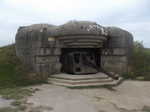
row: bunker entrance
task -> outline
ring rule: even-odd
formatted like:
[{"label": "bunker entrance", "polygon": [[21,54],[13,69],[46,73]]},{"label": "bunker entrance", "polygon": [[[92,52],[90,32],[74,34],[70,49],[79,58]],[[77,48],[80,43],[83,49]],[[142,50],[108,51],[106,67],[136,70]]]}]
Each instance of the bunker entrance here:
[{"label": "bunker entrance", "polygon": [[62,54],[60,60],[60,61],[62,64],[62,66],[61,71],[65,73],[76,74],[90,74],[99,72],[100,67],[100,63],[101,59],[100,61],[101,54],[100,49],[94,48],[62,48]]}]

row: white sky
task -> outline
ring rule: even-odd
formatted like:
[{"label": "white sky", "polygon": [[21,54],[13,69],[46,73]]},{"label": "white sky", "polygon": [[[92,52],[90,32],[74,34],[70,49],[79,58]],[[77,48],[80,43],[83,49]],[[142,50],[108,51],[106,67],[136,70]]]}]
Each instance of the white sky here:
[{"label": "white sky", "polygon": [[94,21],[104,26],[115,26],[120,27],[127,30],[133,34],[134,38],[134,40],[143,40],[143,42],[146,47],[150,47],[150,40],[149,36],[150,28],[150,16],[149,12],[150,8],[150,1],[148,0],[1,0],[0,3],[0,46],[6,45],[15,42],[15,35],[17,30],[19,26],[34,24],[39,23],[46,23],[53,24],[57,25],[62,24],[70,20],[83,20]]}]

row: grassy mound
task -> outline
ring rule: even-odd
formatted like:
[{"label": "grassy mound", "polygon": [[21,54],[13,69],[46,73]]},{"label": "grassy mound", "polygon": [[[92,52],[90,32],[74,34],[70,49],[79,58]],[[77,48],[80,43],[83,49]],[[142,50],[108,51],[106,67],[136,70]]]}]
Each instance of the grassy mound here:
[{"label": "grassy mound", "polygon": [[1,47],[0,50],[0,89],[3,88],[7,88],[19,86],[26,85],[28,85],[28,82],[24,80],[23,81],[23,76],[26,72],[24,68],[23,70],[23,65],[17,57],[16,54],[15,49],[15,45],[8,45],[10,46]]}]

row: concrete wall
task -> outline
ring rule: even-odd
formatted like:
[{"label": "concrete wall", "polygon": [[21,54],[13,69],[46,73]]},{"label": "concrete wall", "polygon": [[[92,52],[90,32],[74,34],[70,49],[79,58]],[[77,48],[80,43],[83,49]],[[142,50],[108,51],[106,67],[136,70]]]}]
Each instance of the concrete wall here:
[{"label": "concrete wall", "polygon": [[16,51],[17,55],[22,61],[29,69],[30,74],[28,74],[33,76],[26,76],[29,78],[35,79],[33,78],[40,79],[47,79],[48,75],[51,74],[60,73],[61,63],[60,65],[59,59],[61,52],[58,41],[52,36],[54,31],[53,32],[54,28],[50,30],[49,26],[45,25],[42,26],[37,28],[37,27],[33,25],[34,26],[29,26],[24,28],[20,28],[16,36]]},{"label": "concrete wall", "polygon": [[130,66],[129,64],[131,59],[133,43],[133,39],[132,35],[128,32],[119,28],[113,27],[108,27],[107,30],[108,30],[108,34],[109,38],[107,42],[105,43],[105,47],[102,51],[102,55],[101,59],[102,61],[101,66],[106,70],[111,72],[115,72],[121,74],[128,72],[128,67]]}]

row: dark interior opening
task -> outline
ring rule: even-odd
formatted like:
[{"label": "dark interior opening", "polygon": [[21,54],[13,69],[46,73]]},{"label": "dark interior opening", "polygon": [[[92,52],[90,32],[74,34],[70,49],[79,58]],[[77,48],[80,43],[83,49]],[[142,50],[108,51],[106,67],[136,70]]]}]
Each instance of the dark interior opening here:
[{"label": "dark interior opening", "polygon": [[61,64],[62,62],[62,66],[61,71],[65,73],[76,74],[91,74],[99,72],[101,60],[101,49],[99,48],[63,48],[61,49],[62,53],[60,59]]}]

